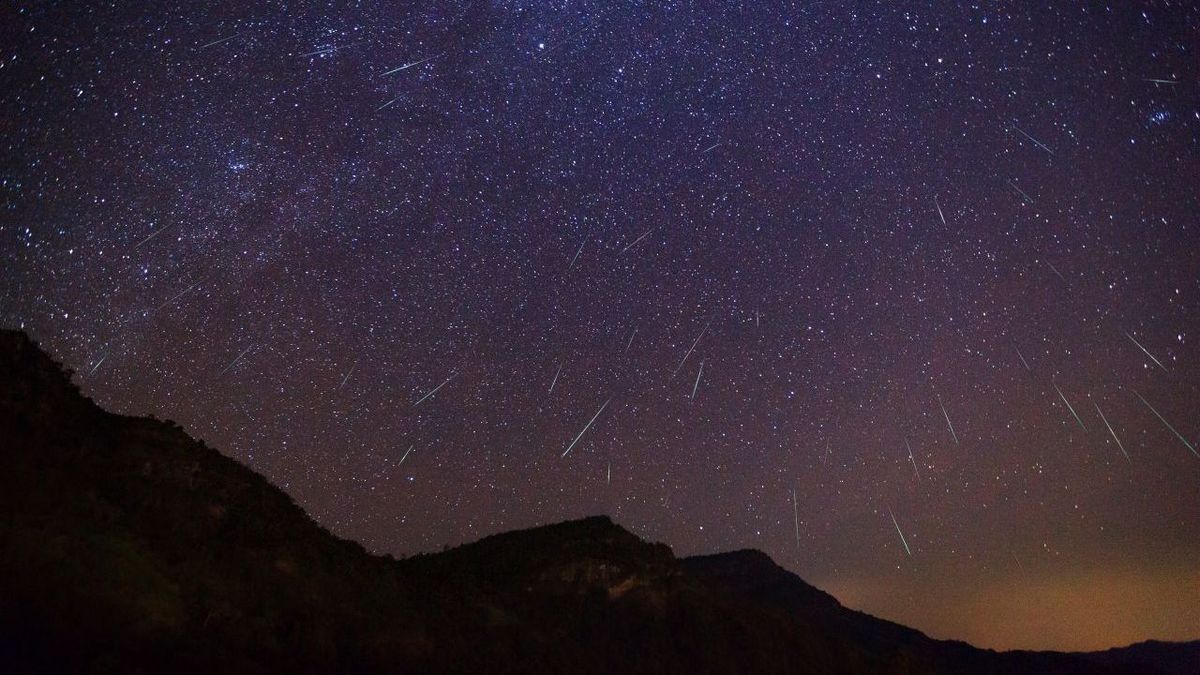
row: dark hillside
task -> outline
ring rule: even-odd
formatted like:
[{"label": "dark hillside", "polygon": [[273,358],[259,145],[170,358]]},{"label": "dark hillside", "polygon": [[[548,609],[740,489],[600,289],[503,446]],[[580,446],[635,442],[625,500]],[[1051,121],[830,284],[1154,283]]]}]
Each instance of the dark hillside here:
[{"label": "dark hillside", "polygon": [[0,660],[11,673],[58,672],[454,672],[687,673],[1149,672],[1162,663],[1184,673],[1197,645],[1169,645],[1096,655],[1000,654],[930,639],[913,630],[845,609],[834,599],[780,568],[761,552],[747,551],[679,560],[665,545],[647,543],[602,516],[498,535],[447,551],[398,561],[369,554],[360,545],[336,538],[311,520],[289,497],[257,474],[190,437],[172,422],[111,415],[81,396],[65,372],[22,333],[0,330]]}]

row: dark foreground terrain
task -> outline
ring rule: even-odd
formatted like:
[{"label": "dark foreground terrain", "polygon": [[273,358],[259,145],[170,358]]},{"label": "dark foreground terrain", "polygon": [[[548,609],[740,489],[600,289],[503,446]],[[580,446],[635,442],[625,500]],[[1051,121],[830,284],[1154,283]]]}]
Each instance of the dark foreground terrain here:
[{"label": "dark foreground terrain", "polygon": [[679,559],[665,545],[646,543],[603,516],[499,535],[444,552],[401,560],[371,555],[359,545],[331,536],[267,480],[191,438],[171,422],[108,414],[80,395],[65,372],[22,333],[0,330],[0,672],[223,673],[311,672],[368,673],[476,672],[505,673],[1200,673],[1200,643],[1146,643],[1095,654],[990,651],[928,638],[917,631],[844,608],[836,600],[775,565],[764,553],[749,550]]}]

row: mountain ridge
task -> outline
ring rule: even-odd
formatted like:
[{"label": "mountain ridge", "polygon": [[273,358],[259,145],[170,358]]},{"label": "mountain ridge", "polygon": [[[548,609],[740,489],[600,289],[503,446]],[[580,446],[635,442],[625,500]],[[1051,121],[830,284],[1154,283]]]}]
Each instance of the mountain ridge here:
[{"label": "mountain ridge", "polygon": [[492,535],[448,550],[400,559],[370,554],[360,545],[329,533],[268,480],[188,435],[174,422],[107,413],[81,394],[66,371],[22,332],[0,333],[0,519],[0,656],[18,672],[212,672],[472,672],[615,672],[1061,672],[1066,673],[1185,672],[1200,660],[1200,643],[1146,643],[1098,653],[998,652],[928,637],[918,631],[845,608],[836,599],[775,564],[764,552],[748,549],[678,559],[667,545],[644,541],[602,515]]}]

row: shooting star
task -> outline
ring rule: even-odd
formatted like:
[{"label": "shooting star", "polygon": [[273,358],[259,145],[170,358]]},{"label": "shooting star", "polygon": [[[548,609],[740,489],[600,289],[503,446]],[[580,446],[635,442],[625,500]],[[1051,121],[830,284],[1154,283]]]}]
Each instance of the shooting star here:
[{"label": "shooting star", "polygon": [[93,367],[88,374],[89,376],[93,374],[99,367],[104,361],[107,357],[107,354],[104,354],[96,363]]},{"label": "shooting star", "polygon": [[701,361],[699,369],[694,385],[690,398],[692,400],[694,400],[696,394],[703,370],[704,365],[704,361]]},{"label": "shooting star", "polygon": [[165,230],[169,228],[172,224],[168,224],[150,234],[150,235],[141,240],[133,246],[133,250],[135,250],[158,235]]},{"label": "shooting star", "polygon": [[574,439],[562,454],[561,457],[565,457],[582,437],[606,407],[611,400],[609,397],[602,405],[595,414]]},{"label": "shooting star", "polygon": [[587,236],[585,235],[580,244],[568,267],[569,270],[572,269],[582,251],[587,240]]},{"label": "shooting star", "polygon": [[1015,190],[1030,204],[1034,203],[1034,201],[1028,194],[1015,184],[1014,180],[1008,179],[1008,184]]},{"label": "shooting star", "polygon": [[936,195],[934,195],[933,199],[939,215],[939,217],[944,226],[948,225],[945,218],[939,203]]},{"label": "shooting star", "polygon": [[381,76],[387,76],[422,64],[436,58],[437,54],[417,61],[405,64],[382,73]]},{"label": "shooting star", "polygon": [[550,386],[548,391],[548,395],[552,393],[560,373],[562,369],[562,364],[560,363],[553,379]]},{"label": "shooting star", "polygon": [[607,462],[607,467],[606,484],[611,486],[611,462]]},{"label": "shooting star", "polygon": [[723,143],[717,142],[707,148],[700,153],[700,155],[704,155],[718,147]]},{"label": "shooting star", "polygon": [[413,449],[415,447],[411,444],[402,457],[397,466],[402,465]]},{"label": "shooting star", "polygon": [[911,551],[895,517],[890,508],[888,510],[894,525],[900,537],[905,549],[907,554],[911,557]]},{"label": "shooting star", "polygon": [[906,437],[904,437],[904,440],[910,461],[914,469],[914,472],[918,481],[920,480],[920,477],[917,465],[915,461],[911,447]]},{"label": "shooting star", "polygon": [[1179,84],[1179,80],[1173,80],[1157,78],[1143,78],[1148,82],[1159,84],[1175,85]]},{"label": "shooting star", "polygon": [[354,370],[357,364],[357,359],[352,365],[343,378],[338,388],[339,390],[344,387]]},{"label": "shooting star", "polygon": [[403,98],[404,94],[400,94],[377,108],[376,108],[375,112],[378,112],[392,105],[399,100]]},{"label": "shooting star", "polygon": [[204,49],[208,47],[214,46],[231,40],[239,36],[239,34],[235,34],[230,36],[212,41],[199,46],[197,49]]},{"label": "shooting star", "polygon": [[1014,344],[1014,348],[1020,359],[1020,360],[1027,371],[1031,372],[1031,369],[1027,361],[1016,344]]},{"label": "shooting star", "polygon": [[198,285],[201,282],[198,280],[187,287],[157,307],[156,311],[165,307],[184,295]]},{"label": "shooting star", "polygon": [[244,350],[219,373],[218,372],[218,377],[223,375],[237,364],[254,346],[253,343]]},{"label": "shooting star", "polygon": [[709,327],[710,322],[706,324],[672,374],[673,378],[682,367],[701,339]]},{"label": "shooting star", "polygon": [[1054,156],[1054,152],[1050,148],[1040,141],[1038,140],[1015,124],[1013,124],[1013,128],[1015,129],[1031,141],[1052,156]]},{"label": "shooting star", "polygon": [[630,348],[635,337],[638,331],[639,330],[635,327],[633,331],[630,336],[626,346],[622,353],[623,354],[627,353]]},{"label": "shooting star", "polygon": [[798,499],[795,487],[792,487],[794,520],[795,538],[797,547],[799,550],[800,544],[799,525],[798,514]]},{"label": "shooting star", "polygon": [[624,248],[621,252],[623,254],[636,245],[652,232],[656,228],[652,228],[648,230]]},{"label": "shooting star", "polygon": [[1046,263],[1050,268],[1056,276],[1058,276],[1065,284],[1067,280],[1061,273],[1054,265],[1054,264],[1047,260]]},{"label": "shooting star", "polygon": [[956,445],[958,445],[959,441],[945,407],[939,395],[938,396],[938,401],[948,426],[949,430]]},{"label": "shooting star", "polygon": [[1082,429],[1086,430],[1086,427],[1057,384],[1052,379],[1052,384],[1059,396]]},{"label": "shooting star", "polygon": [[1097,411],[1103,422],[1126,459],[1129,463],[1130,458],[1122,444],[1097,403],[1094,403]]},{"label": "shooting star", "polygon": [[457,374],[453,371],[448,378],[436,387],[427,393],[414,403],[414,406],[418,405],[425,400],[432,396],[452,379]]},{"label": "shooting star", "polygon": [[310,52],[301,54],[300,57],[307,57],[326,54],[335,52],[338,48],[335,46],[329,46]]},{"label": "shooting star", "polygon": [[1144,353],[1161,369],[1165,372],[1168,372],[1164,365],[1152,354],[1133,337],[1130,333],[1126,332],[1126,336]]},{"label": "shooting star", "polygon": [[1194,455],[1200,458],[1200,454],[1198,454],[1196,448],[1181,434],[1139,393],[1135,390],[1133,390],[1135,394],[1158,418]]}]

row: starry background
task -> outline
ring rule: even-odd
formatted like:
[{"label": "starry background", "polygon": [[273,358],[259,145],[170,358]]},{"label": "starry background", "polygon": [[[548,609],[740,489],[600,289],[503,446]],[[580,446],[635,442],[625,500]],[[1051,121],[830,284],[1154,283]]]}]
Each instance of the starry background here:
[{"label": "starry background", "polygon": [[1143,640],[1200,638],[1200,229],[1200,11],[1190,3],[932,3],[763,1],[326,3],[0,3],[0,324],[25,329],[74,369],[84,391],[117,412],[164,416],[270,478],[333,532],[397,556],[438,549],[500,531],[600,512],[684,554],[753,546],[855,608],[982,646],[1085,649]]}]

